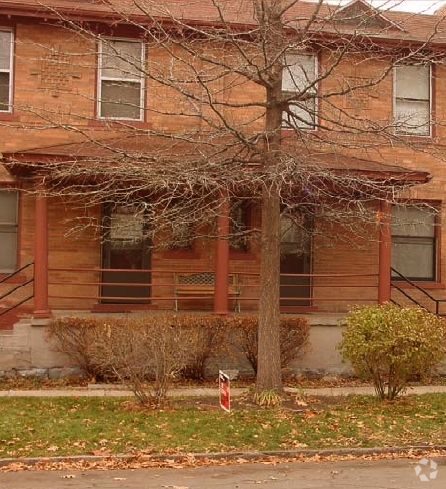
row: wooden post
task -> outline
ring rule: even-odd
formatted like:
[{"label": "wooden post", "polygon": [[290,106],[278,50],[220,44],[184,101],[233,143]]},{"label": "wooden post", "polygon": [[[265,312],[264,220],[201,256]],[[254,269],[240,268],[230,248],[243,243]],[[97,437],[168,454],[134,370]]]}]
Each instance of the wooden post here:
[{"label": "wooden post", "polygon": [[384,201],[380,201],[379,220],[379,266],[378,289],[378,303],[383,304],[390,301],[391,295],[391,203]]},{"label": "wooden post", "polygon": [[229,299],[228,294],[229,257],[229,249],[230,215],[229,217],[230,209],[229,200],[227,194],[221,191],[221,200],[220,211],[218,219],[218,233],[216,241],[215,260],[215,281],[214,304],[214,314],[224,315],[228,314],[228,303]]},{"label": "wooden post", "polygon": [[51,314],[48,305],[48,206],[47,197],[44,195],[45,185],[42,179],[36,183],[35,212],[34,247],[34,317],[43,318],[50,317]]}]

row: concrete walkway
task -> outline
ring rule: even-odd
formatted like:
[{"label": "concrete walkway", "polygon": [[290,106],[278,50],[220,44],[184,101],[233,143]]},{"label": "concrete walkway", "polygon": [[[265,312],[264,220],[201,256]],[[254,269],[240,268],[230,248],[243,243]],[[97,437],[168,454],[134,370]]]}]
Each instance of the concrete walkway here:
[{"label": "concrete walkway", "polygon": [[[132,392],[124,387],[102,384],[94,384],[87,387],[79,388],[42,389],[30,390],[6,390],[0,391],[0,397],[107,397],[112,397],[133,396]],[[305,396],[332,396],[359,395],[373,395],[375,392],[373,387],[369,386],[345,386],[341,387],[303,388],[286,388],[286,392],[299,393]],[[193,388],[176,388],[169,391],[167,396],[176,397],[208,397],[219,396],[218,388],[195,387]],[[407,388],[406,395],[415,394],[446,392],[446,385],[428,385],[426,386],[415,386]],[[246,388],[237,388],[231,388],[231,396],[237,396],[247,392]]]}]

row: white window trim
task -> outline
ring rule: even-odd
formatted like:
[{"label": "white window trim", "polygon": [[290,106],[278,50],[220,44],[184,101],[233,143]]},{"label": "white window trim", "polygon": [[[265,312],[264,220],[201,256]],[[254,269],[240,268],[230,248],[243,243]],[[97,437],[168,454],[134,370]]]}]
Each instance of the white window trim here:
[{"label": "white window trim", "polygon": [[[318,124],[319,118],[319,102],[317,96],[314,99],[314,119],[311,124],[299,126],[294,126],[292,125],[282,117],[282,129],[287,129],[291,130],[295,129],[307,131],[315,131]],[[314,65],[314,74],[315,80],[317,80],[319,71],[318,57],[316,53],[310,52],[292,52],[287,54],[290,56],[309,56],[313,57]],[[316,95],[318,91],[318,83],[316,82],[312,90]],[[282,85],[282,94],[289,93],[292,91],[290,90],[284,90]]]},{"label": "white window trim", "polygon": [[[102,73],[102,52],[103,42],[111,41],[109,42],[118,41],[139,43],[141,46],[141,66],[144,67],[145,59],[145,45],[141,40],[130,38],[116,38],[104,38],[99,41],[98,60],[98,69],[97,92],[98,95],[97,100],[97,115],[100,120],[120,120],[139,121],[143,121],[144,117],[144,104],[145,82],[143,72],[139,78],[119,78],[103,76]],[[102,80],[123,80],[140,84],[140,103],[139,118],[117,117],[109,117],[101,116],[102,94]]]},{"label": "white window trim", "polygon": [[403,128],[399,129],[397,126],[398,122],[395,117],[397,112],[397,86],[396,65],[393,69],[393,110],[395,127],[394,128],[394,132],[400,136],[429,138],[432,137],[432,113],[433,107],[432,103],[433,87],[432,64],[429,64],[429,82],[428,86],[429,90],[429,120],[428,133],[424,133],[408,132],[403,130]]},{"label": "white window trim", "polygon": [[0,108],[0,113],[11,113],[12,111],[13,84],[13,65],[14,43],[14,38],[12,29],[5,28],[1,27],[0,30],[2,32],[6,32],[10,34],[10,45],[9,68],[5,69],[0,68],[0,73],[9,73],[9,91],[8,110],[1,110]]}]

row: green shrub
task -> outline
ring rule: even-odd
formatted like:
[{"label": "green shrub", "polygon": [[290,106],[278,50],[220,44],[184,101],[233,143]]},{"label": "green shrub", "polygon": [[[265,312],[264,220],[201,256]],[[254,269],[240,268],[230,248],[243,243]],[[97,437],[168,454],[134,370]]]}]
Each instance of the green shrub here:
[{"label": "green shrub", "polygon": [[[309,323],[306,318],[298,316],[286,315],[280,317],[280,336],[281,368],[287,368],[296,357],[308,338],[310,329]],[[235,348],[239,349],[249,362],[254,372],[257,373],[258,350],[258,316],[252,315],[244,315],[240,314],[228,318],[228,322],[231,327],[235,329],[232,335],[234,339],[232,343]]]},{"label": "green shrub", "polygon": [[339,347],[343,359],[350,362],[355,373],[362,378],[372,380],[377,394],[382,398],[392,399],[405,390],[410,379],[415,376],[428,376],[445,356],[445,323],[442,319],[420,307],[401,307],[388,303],[387,304],[353,308],[347,315],[345,319],[346,325]]}]

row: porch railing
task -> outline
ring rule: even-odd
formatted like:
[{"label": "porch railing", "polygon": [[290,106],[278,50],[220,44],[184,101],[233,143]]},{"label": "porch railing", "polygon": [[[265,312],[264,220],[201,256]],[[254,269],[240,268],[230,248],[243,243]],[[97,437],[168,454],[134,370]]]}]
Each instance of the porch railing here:
[{"label": "porch railing", "polygon": [[[174,309],[176,303],[179,309],[203,310],[212,309],[213,297],[208,290],[204,293],[197,288],[196,293],[180,296],[175,293],[175,274],[184,273],[210,273],[214,271],[199,269],[152,269],[148,270],[85,268],[60,267],[50,269],[49,278],[49,303],[51,309],[103,309],[112,308],[113,304],[124,309],[152,308],[167,309]],[[360,303],[364,304],[377,302],[377,294],[378,274],[340,274],[320,273],[318,274],[291,274],[281,275],[287,281],[281,285],[281,305],[284,310],[291,309],[308,308],[320,311],[342,312],[352,305]],[[242,311],[257,311],[259,296],[259,273],[235,273],[231,270],[231,275],[237,274],[237,281],[240,291],[237,297],[230,297],[230,309],[236,309],[235,300]],[[121,274],[125,280],[103,281],[104,273],[111,273]]]}]

